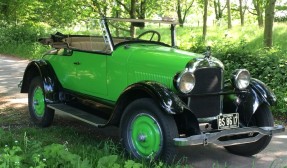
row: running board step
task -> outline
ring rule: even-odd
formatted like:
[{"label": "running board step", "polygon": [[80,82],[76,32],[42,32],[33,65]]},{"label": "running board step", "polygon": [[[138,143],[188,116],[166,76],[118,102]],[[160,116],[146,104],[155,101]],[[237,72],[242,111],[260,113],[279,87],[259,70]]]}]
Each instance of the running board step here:
[{"label": "running board step", "polygon": [[92,114],[86,112],[77,108],[72,107],[68,105],[62,104],[50,104],[46,106],[48,107],[55,110],[55,112],[64,114],[69,116],[87,123],[92,125],[98,127],[104,126],[107,122],[107,120],[103,119]]}]

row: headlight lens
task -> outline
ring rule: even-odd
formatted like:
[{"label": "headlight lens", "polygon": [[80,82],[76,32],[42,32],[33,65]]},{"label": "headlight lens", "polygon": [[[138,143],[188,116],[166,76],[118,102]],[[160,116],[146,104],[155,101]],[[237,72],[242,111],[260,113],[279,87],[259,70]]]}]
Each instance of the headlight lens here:
[{"label": "headlight lens", "polygon": [[177,86],[178,88],[181,92],[186,94],[187,93],[191,92],[195,85],[195,79],[194,75],[190,72],[185,72],[181,75],[180,75],[177,81]]},{"label": "headlight lens", "polygon": [[241,90],[245,89],[249,86],[250,82],[250,74],[248,70],[244,69],[241,69],[234,71],[232,78],[231,77],[233,85],[237,88]]}]

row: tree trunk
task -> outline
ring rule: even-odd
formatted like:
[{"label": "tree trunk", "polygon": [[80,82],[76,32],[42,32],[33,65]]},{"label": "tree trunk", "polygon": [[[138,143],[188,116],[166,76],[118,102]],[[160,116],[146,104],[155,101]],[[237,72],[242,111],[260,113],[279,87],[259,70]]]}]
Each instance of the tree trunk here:
[{"label": "tree trunk", "polygon": [[141,19],[145,19],[146,11],[146,5],[147,1],[146,0],[142,0],[140,3],[140,10],[139,17],[137,18]]},{"label": "tree trunk", "polygon": [[219,20],[219,16],[217,8],[217,4],[216,0],[214,0],[214,8],[216,20]]},{"label": "tree trunk", "polygon": [[257,15],[258,26],[261,27],[263,27],[263,9],[261,8],[262,4],[260,3],[264,3],[259,0],[253,0],[253,4],[255,8]]},{"label": "tree trunk", "polygon": [[[136,17],[136,0],[131,0],[130,16],[131,19],[135,19]],[[130,35],[133,39],[135,36],[135,27],[131,22],[130,31]]]},{"label": "tree trunk", "polygon": [[178,20],[180,27],[183,27],[183,22],[184,22],[182,18],[181,12],[182,8],[181,10],[181,4],[180,0],[177,0],[177,12]]},{"label": "tree trunk", "polygon": [[231,13],[230,0],[228,0],[226,1],[227,5],[228,17],[228,29],[231,29],[232,28],[231,17]]},{"label": "tree trunk", "polygon": [[208,0],[204,0],[204,7],[203,22],[203,33],[202,37],[203,41],[205,41],[207,30],[207,14]]},{"label": "tree trunk", "polygon": [[263,14],[261,10],[258,11],[258,17],[257,15],[258,19],[258,25],[259,27],[263,27]]},{"label": "tree trunk", "polygon": [[239,8],[240,16],[241,26],[244,26],[244,15],[242,3],[242,0],[239,0]]},{"label": "tree trunk", "polygon": [[225,9],[221,9],[221,5],[220,0],[218,0],[217,4],[218,6],[218,16],[220,20],[223,16],[223,10]]},{"label": "tree trunk", "polygon": [[272,46],[272,41],[273,29],[274,13],[275,6],[276,0],[269,0],[266,5],[265,12],[265,19],[264,36],[264,46],[268,48],[271,48]]}]

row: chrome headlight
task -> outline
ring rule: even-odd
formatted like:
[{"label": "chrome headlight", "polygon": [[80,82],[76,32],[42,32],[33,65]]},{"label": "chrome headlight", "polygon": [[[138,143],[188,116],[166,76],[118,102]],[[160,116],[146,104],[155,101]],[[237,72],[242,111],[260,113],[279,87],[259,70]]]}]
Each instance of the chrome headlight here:
[{"label": "chrome headlight", "polygon": [[195,85],[195,78],[193,73],[189,72],[185,72],[181,73],[181,74],[177,76],[176,82],[176,86],[179,91],[186,94],[187,93],[191,92]]},{"label": "chrome headlight", "polygon": [[235,70],[232,75],[231,80],[234,86],[235,87],[241,90],[245,89],[249,86],[250,82],[250,77],[251,79],[249,71],[245,69],[237,69],[239,70]]}]

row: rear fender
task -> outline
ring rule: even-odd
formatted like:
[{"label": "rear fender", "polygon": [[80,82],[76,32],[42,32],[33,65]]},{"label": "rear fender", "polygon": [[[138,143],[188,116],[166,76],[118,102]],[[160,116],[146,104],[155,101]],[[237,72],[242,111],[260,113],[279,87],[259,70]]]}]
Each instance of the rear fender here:
[{"label": "rear fender", "polygon": [[53,69],[50,64],[43,60],[34,60],[28,64],[25,70],[21,87],[21,93],[27,93],[29,92],[29,88],[31,81],[34,77],[39,76],[42,78],[44,89],[46,101],[48,103],[54,103],[58,101],[58,94],[61,87],[61,86],[57,78]]}]

